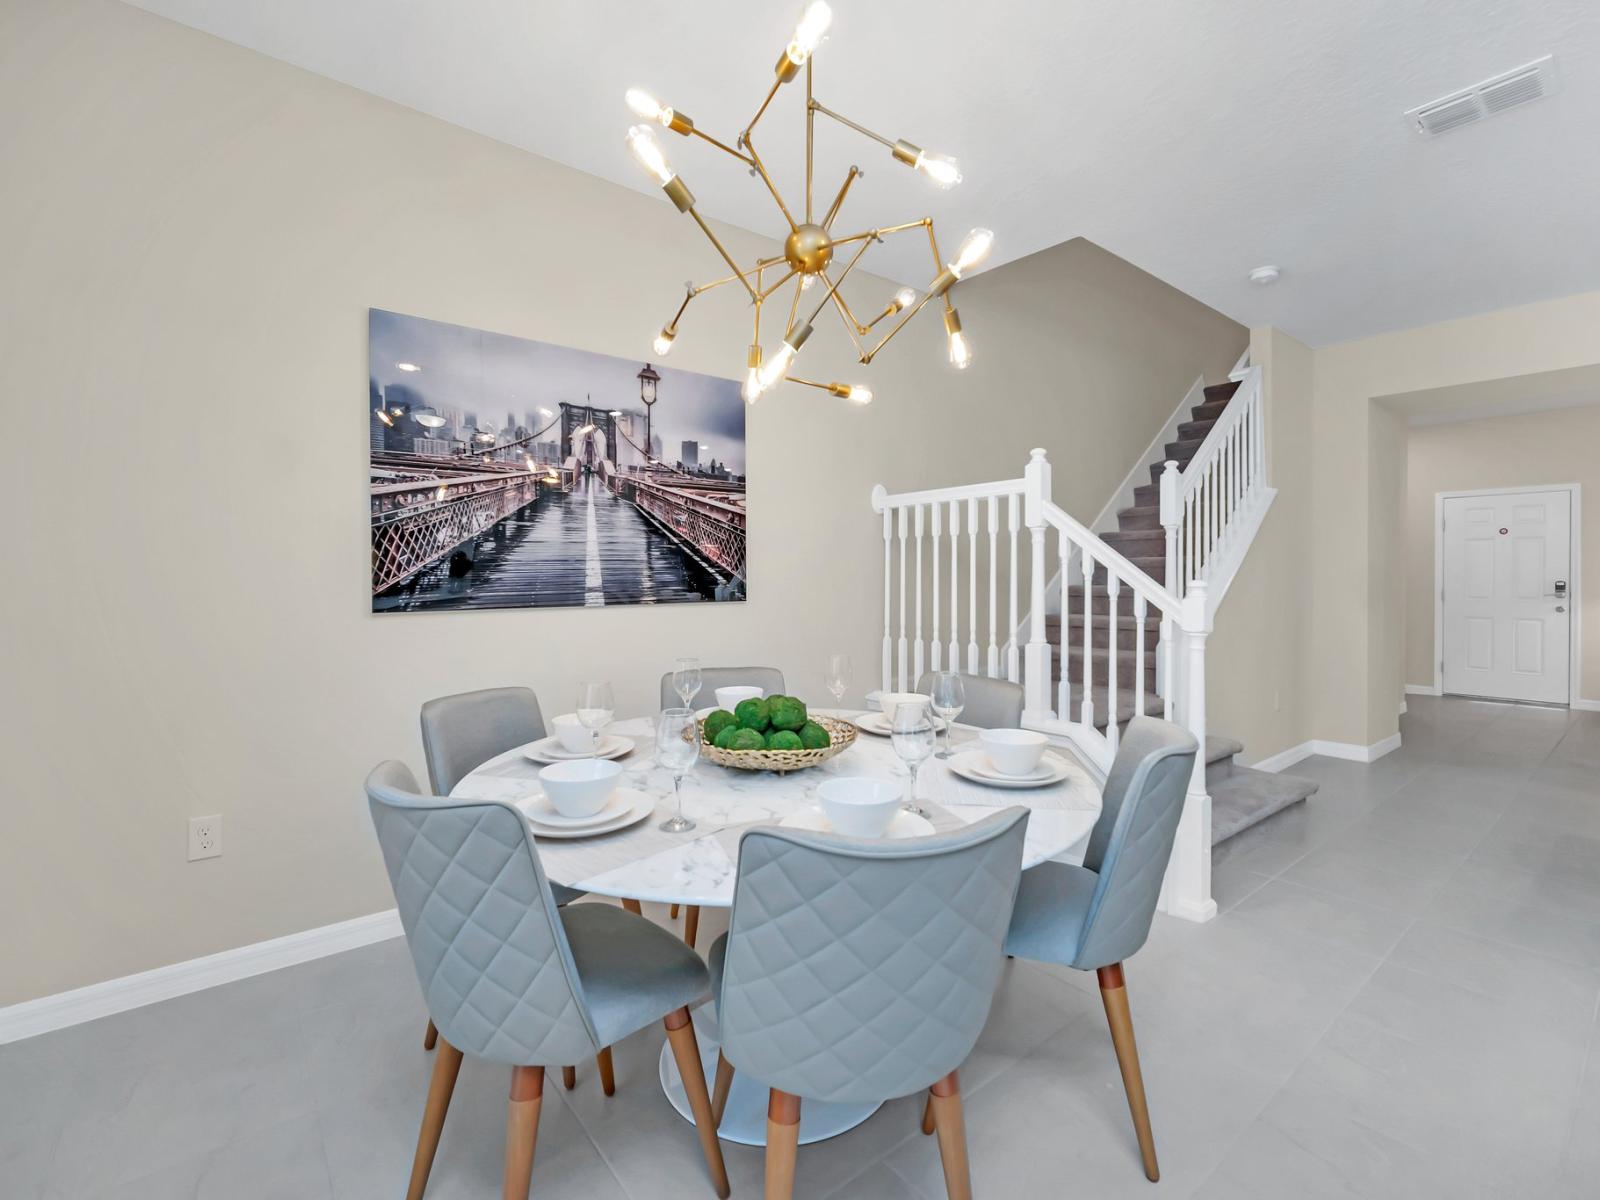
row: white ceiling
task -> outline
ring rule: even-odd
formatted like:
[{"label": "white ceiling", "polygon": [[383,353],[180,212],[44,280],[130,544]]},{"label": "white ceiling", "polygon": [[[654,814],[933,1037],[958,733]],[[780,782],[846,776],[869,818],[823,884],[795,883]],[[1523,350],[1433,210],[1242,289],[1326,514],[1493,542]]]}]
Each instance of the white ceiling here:
[{"label": "white ceiling", "polygon": [[1378,402],[1405,417],[1412,426],[1442,424],[1600,404],[1600,365],[1585,366],[1377,397]]},{"label": "white ceiling", "polygon": [[[834,29],[816,58],[817,98],[878,131],[960,157],[966,182],[945,194],[846,129],[819,121],[817,204],[824,207],[849,163],[865,168],[839,224],[862,228],[933,214],[947,245],[978,223],[997,231],[996,264],[1083,235],[1246,324],[1273,323],[1314,346],[1600,287],[1600,4],[1590,0],[1022,0],[834,0]],[[729,141],[761,100],[800,6],[795,0],[595,0],[583,5],[522,0],[139,0],[140,7],[643,192],[656,190],[624,151],[625,88],[642,85]],[[1564,83],[1560,94],[1431,141],[1414,135],[1401,116],[1406,109],[1553,51]],[[712,147],[662,132],[664,146],[708,215],[773,234],[779,218],[759,184]],[[789,85],[757,131],[756,147],[791,197],[799,191],[801,89]],[[925,244],[874,248],[862,265],[916,284],[930,273]],[[1266,262],[1282,266],[1282,281],[1264,290],[1246,282],[1247,271]]]}]

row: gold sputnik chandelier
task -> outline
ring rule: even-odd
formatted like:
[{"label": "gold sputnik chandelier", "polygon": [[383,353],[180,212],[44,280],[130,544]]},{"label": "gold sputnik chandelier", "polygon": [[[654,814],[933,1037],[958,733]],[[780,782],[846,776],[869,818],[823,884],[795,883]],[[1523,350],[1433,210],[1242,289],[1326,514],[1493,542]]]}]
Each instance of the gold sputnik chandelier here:
[{"label": "gold sputnik chandelier", "polygon": [[[962,180],[956,162],[906,141],[887,139],[828,108],[813,97],[812,59],[833,18],[825,0],[814,0],[804,11],[791,41],[776,63],[775,80],[755,114],[731,146],[701,131],[685,113],[662,105],[641,89],[630,89],[625,100],[638,117],[686,137],[697,137],[744,163],[763,182],[788,225],[783,253],[741,268],[696,210],[696,198],[669,164],[649,124],[635,124],[625,138],[634,157],[654,177],[677,208],[692,217],[734,273],[703,285],[689,284],[683,302],[654,339],[655,354],[666,357],[677,338],[678,324],[690,302],[704,291],[738,281],[748,292],[754,307],[754,329],[742,392],[749,404],[785,379],[861,404],[871,401],[872,392],[862,384],[820,383],[789,374],[823,307],[833,304],[863,364],[868,364],[927,303],[942,300],[950,363],[958,369],[968,366],[972,353],[949,293],[954,284],[988,255],[994,236],[988,229],[973,229],[948,262],[940,253],[931,217],[836,237],[832,226],[860,169],[852,165],[820,221],[813,218],[813,126],[819,113],[888,148],[894,160],[925,175],[943,189]],[[859,263],[867,248],[888,235],[924,229],[934,263],[935,277],[920,297],[912,288],[900,288],[869,321],[858,320],[839,288]],[[803,70],[806,96],[806,150],[804,219],[797,219],[770,177],[752,141],[752,133],[781,87],[797,78]],[[770,359],[764,358],[761,337],[762,305],[794,280],[782,342]],[[837,250],[856,246],[841,272],[829,273]],[[819,279],[825,286],[815,304],[806,296]],[[882,322],[892,322],[874,345],[867,345]]]}]

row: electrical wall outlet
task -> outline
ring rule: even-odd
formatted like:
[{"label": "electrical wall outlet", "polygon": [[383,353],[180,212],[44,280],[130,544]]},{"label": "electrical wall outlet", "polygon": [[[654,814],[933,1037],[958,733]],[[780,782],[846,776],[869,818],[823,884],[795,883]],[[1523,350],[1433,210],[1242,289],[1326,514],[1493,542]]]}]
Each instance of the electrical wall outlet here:
[{"label": "electrical wall outlet", "polygon": [[190,818],[188,826],[188,860],[193,861],[217,857],[222,854],[222,819],[220,814]]}]

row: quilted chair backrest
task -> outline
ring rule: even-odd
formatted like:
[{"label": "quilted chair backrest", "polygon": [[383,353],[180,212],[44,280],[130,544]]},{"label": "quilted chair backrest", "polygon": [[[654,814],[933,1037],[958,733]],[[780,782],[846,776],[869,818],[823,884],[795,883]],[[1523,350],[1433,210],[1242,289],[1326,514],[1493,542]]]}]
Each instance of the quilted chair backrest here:
[{"label": "quilted chair backrest", "polygon": [[375,768],[365,783],[370,809],[425,1002],[442,1037],[467,1054],[511,1065],[559,1065],[578,1061],[598,1051],[563,925],[521,816],[513,807],[496,802],[459,802],[417,794],[415,778],[403,764],[389,760]]},{"label": "quilted chair backrest", "polygon": [[872,841],[767,827],[750,831],[742,837],[721,994],[722,1048],[734,1066],[765,1085],[818,1101],[878,1102],[926,1088],[964,1062],[984,1025],[1003,961],[1003,943],[1018,889],[1027,810],[1011,807],[959,831],[900,841]]},{"label": "quilted chair backrest", "polygon": [[[962,673],[964,705],[961,715],[957,719],[960,723],[984,729],[1014,729],[1020,727],[1025,694],[1022,686],[1003,679]],[[917,692],[931,695],[936,673],[926,671],[917,683]]]},{"label": "quilted chair backrest", "polygon": [[1089,970],[1124,960],[1141,948],[1148,934],[1177,831],[1198,748],[1195,737],[1177,725],[1149,717],[1135,717],[1126,728],[1103,790],[1103,809],[1091,834],[1083,865],[1099,875],[1085,921],[1074,966]]},{"label": "quilted chair backrest", "polygon": [[[745,667],[702,667],[702,688],[692,703],[700,708],[716,705],[714,692],[717,687],[748,686],[762,687],[765,696],[784,693],[785,681],[782,671],[772,667],[749,666]],[[681,707],[683,701],[672,688],[672,672],[663,674],[660,685],[661,709]]]},{"label": "quilted chair backrest", "polygon": [[421,732],[432,792],[445,797],[467,773],[503,752],[546,736],[546,727],[536,695],[528,688],[506,687],[457,694],[427,701],[421,709]]}]

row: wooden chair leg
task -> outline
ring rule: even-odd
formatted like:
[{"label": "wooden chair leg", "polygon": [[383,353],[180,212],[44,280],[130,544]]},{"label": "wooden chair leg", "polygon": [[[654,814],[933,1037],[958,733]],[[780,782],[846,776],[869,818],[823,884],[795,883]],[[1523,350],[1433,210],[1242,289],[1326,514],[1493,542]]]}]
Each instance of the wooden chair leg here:
[{"label": "wooden chair leg", "polygon": [[544,1067],[513,1066],[508,1107],[504,1187],[503,1192],[504,1200],[527,1200],[534,1158],[544,1081]]},{"label": "wooden chair leg", "polygon": [[1152,1183],[1160,1180],[1154,1141],[1126,989],[1122,963],[1097,969],[1100,990],[1140,1149],[1146,1176]]},{"label": "wooden chair leg", "polygon": [[680,909],[679,903],[672,903],[670,906],[669,915],[670,919],[677,919],[679,915]]},{"label": "wooden chair leg", "polygon": [[690,948],[695,948],[699,921],[701,911],[699,906],[692,905],[687,907],[685,915],[685,927],[684,940]]},{"label": "wooden chair leg", "polygon": [[463,1056],[461,1051],[441,1040],[431,1079],[407,1194],[407,1200],[422,1200]]},{"label": "wooden chair leg", "polygon": [[438,1036],[436,1027],[431,1018],[428,1022],[423,1043],[425,1052],[434,1050],[437,1043]]},{"label": "wooden chair leg", "polygon": [[719,1128],[726,1106],[727,1099],[734,1078],[734,1068],[730,1061],[719,1050],[719,1054],[712,1096],[712,1113],[715,1124]]},{"label": "wooden chair leg", "polygon": [[562,1079],[564,1090],[573,1090],[576,1085],[576,1073],[575,1066],[564,1066],[562,1069]]},{"label": "wooden chair leg", "polygon": [[611,1047],[607,1046],[601,1049],[597,1056],[597,1061],[603,1093],[607,1096],[613,1096],[615,1092],[614,1066]]},{"label": "wooden chair leg", "polygon": [[799,1134],[800,1108],[801,1102],[798,1096],[771,1088],[769,1095],[765,1160],[765,1200],[792,1200]]},{"label": "wooden chair leg", "polygon": [[930,1090],[923,1114],[921,1126],[921,1132],[925,1135],[932,1135],[935,1131],[936,1124],[933,1097]]},{"label": "wooden chair leg", "polygon": [[972,1192],[964,1120],[957,1073],[953,1071],[930,1088],[930,1104],[933,1109],[942,1166],[949,1200],[971,1200]]},{"label": "wooden chair leg", "polygon": [[668,1015],[664,1022],[675,1061],[689,1101],[716,1195],[723,1200],[729,1196],[731,1189],[717,1134],[698,1046],[688,1008],[683,1007]]},{"label": "wooden chair leg", "polygon": [[642,915],[642,907],[639,900],[630,898],[622,898],[621,903],[622,907],[627,911],[635,915]]}]

